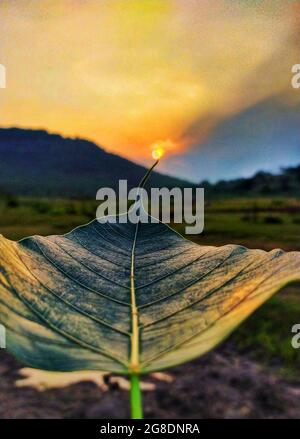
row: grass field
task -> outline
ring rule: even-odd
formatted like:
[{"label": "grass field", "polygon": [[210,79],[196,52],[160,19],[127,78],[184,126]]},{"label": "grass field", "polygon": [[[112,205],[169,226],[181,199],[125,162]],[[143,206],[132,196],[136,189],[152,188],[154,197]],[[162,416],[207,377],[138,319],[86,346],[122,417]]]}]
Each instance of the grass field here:
[{"label": "grass field", "polygon": [[[261,248],[267,250],[278,248],[285,250],[300,250],[300,201],[296,199],[274,199],[270,198],[250,199],[237,199],[217,200],[207,203],[205,211],[205,228],[203,234],[196,236],[190,235],[189,238],[200,244],[221,245],[232,243],[240,244],[252,248]],[[300,322],[300,285],[294,285],[286,288],[268,302],[242,325],[231,337],[231,341],[237,350],[257,359],[264,364],[274,366],[287,376],[295,376],[300,366],[300,349],[296,350],[291,347],[291,329],[293,325]],[[65,233],[73,228],[94,218],[97,204],[93,202],[84,200],[56,200],[21,198],[10,198],[0,199],[0,233],[8,238],[16,240],[29,235],[38,234],[44,235]],[[176,225],[176,229],[182,233],[185,225]]]}]

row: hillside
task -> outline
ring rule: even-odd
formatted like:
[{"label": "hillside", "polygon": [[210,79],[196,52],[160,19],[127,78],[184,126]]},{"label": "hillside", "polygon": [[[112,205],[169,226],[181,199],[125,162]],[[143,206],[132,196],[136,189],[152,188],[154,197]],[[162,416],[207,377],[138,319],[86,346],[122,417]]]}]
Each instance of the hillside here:
[{"label": "hillside", "polygon": [[221,180],[215,184],[211,184],[207,181],[203,181],[200,183],[200,187],[204,187],[207,194],[211,196],[217,195],[218,196],[288,196],[299,197],[300,193],[300,164],[299,166],[283,168],[279,174],[274,174],[261,171],[249,178],[241,178],[230,180]]},{"label": "hillside", "polygon": [[[93,142],[78,138],[65,138],[57,134],[51,134],[42,130],[27,130],[15,128],[0,128],[0,190],[2,194],[71,198],[82,197],[94,197],[100,187],[113,187],[117,184],[119,179],[127,179],[129,187],[136,186],[146,171],[145,168],[121,157],[107,152]],[[192,185],[184,181],[157,173],[153,173],[150,184],[155,187],[168,187]]]}]

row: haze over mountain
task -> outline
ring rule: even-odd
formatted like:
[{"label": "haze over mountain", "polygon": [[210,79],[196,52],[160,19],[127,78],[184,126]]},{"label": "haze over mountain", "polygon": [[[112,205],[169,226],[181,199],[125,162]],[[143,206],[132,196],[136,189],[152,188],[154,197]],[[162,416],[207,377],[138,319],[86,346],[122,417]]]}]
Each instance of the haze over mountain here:
[{"label": "haze over mountain", "polygon": [[[42,130],[27,130],[15,128],[0,128],[0,192],[9,194],[41,196],[63,197],[95,197],[97,190],[102,187],[115,187],[120,179],[127,179],[129,187],[137,186],[140,180],[146,171],[144,167],[116,155],[108,153],[94,143],[87,140],[76,138],[65,138],[57,134],[51,134]],[[191,185],[184,181],[155,172],[151,178],[151,185],[157,187],[165,186],[169,187]]]},{"label": "haze over mountain", "polygon": [[193,150],[187,151],[183,155],[169,156],[167,160],[162,162],[161,169],[167,173],[176,168],[176,175],[180,177],[187,176],[194,181],[206,179],[213,182],[223,179],[227,180],[242,177],[250,177],[256,172],[261,170],[275,173],[279,172],[281,167],[296,166],[300,161],[300,103],[294,104],[284,104],[281,100],[269,99],[249,108],[221,122],[211,134],[208,139],[199,145],[195,145]]}]

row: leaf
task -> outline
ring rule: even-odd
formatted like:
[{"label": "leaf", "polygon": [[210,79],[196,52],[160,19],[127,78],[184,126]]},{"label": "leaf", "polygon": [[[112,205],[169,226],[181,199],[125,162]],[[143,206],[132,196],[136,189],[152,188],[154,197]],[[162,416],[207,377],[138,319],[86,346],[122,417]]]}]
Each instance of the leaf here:
[{"label": "leaf", "polygon": [[228,335],[233,329],[266,300],[286,284],[300,279],[300,253],[294,252],[251,250],[235,245],[219,247],[201,246],[187,240],[163,224],[102,224],[94,221],[63,236],[36,236],[24,239],[17,243],[0,237],[0,320],[7,328],[7,347],[17,357],[26,364],[36,368],[58,371],[93,370],[110,371],[120,373],[149,372],[167,368],[194,358],[208,351]]}]

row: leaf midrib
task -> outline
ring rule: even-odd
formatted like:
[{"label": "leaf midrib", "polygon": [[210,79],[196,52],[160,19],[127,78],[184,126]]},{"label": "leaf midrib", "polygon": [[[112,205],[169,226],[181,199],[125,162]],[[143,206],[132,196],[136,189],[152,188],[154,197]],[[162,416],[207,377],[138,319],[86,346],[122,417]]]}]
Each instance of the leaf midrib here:
[{"label": "leaf midrib", "polygon": [[135,253],[137,238],[139,227],[139,222],[137,222],[135,232],[134,238],[131,251],[131,258],[130,281],[131,305],[131,322],[132,326],[131,339],[131,344],[130,359],[129,370],[131,373],[135,373],[139,372],[140,367],[139,354],[139,319],[138,308],[136,302],[135,277]]}]

